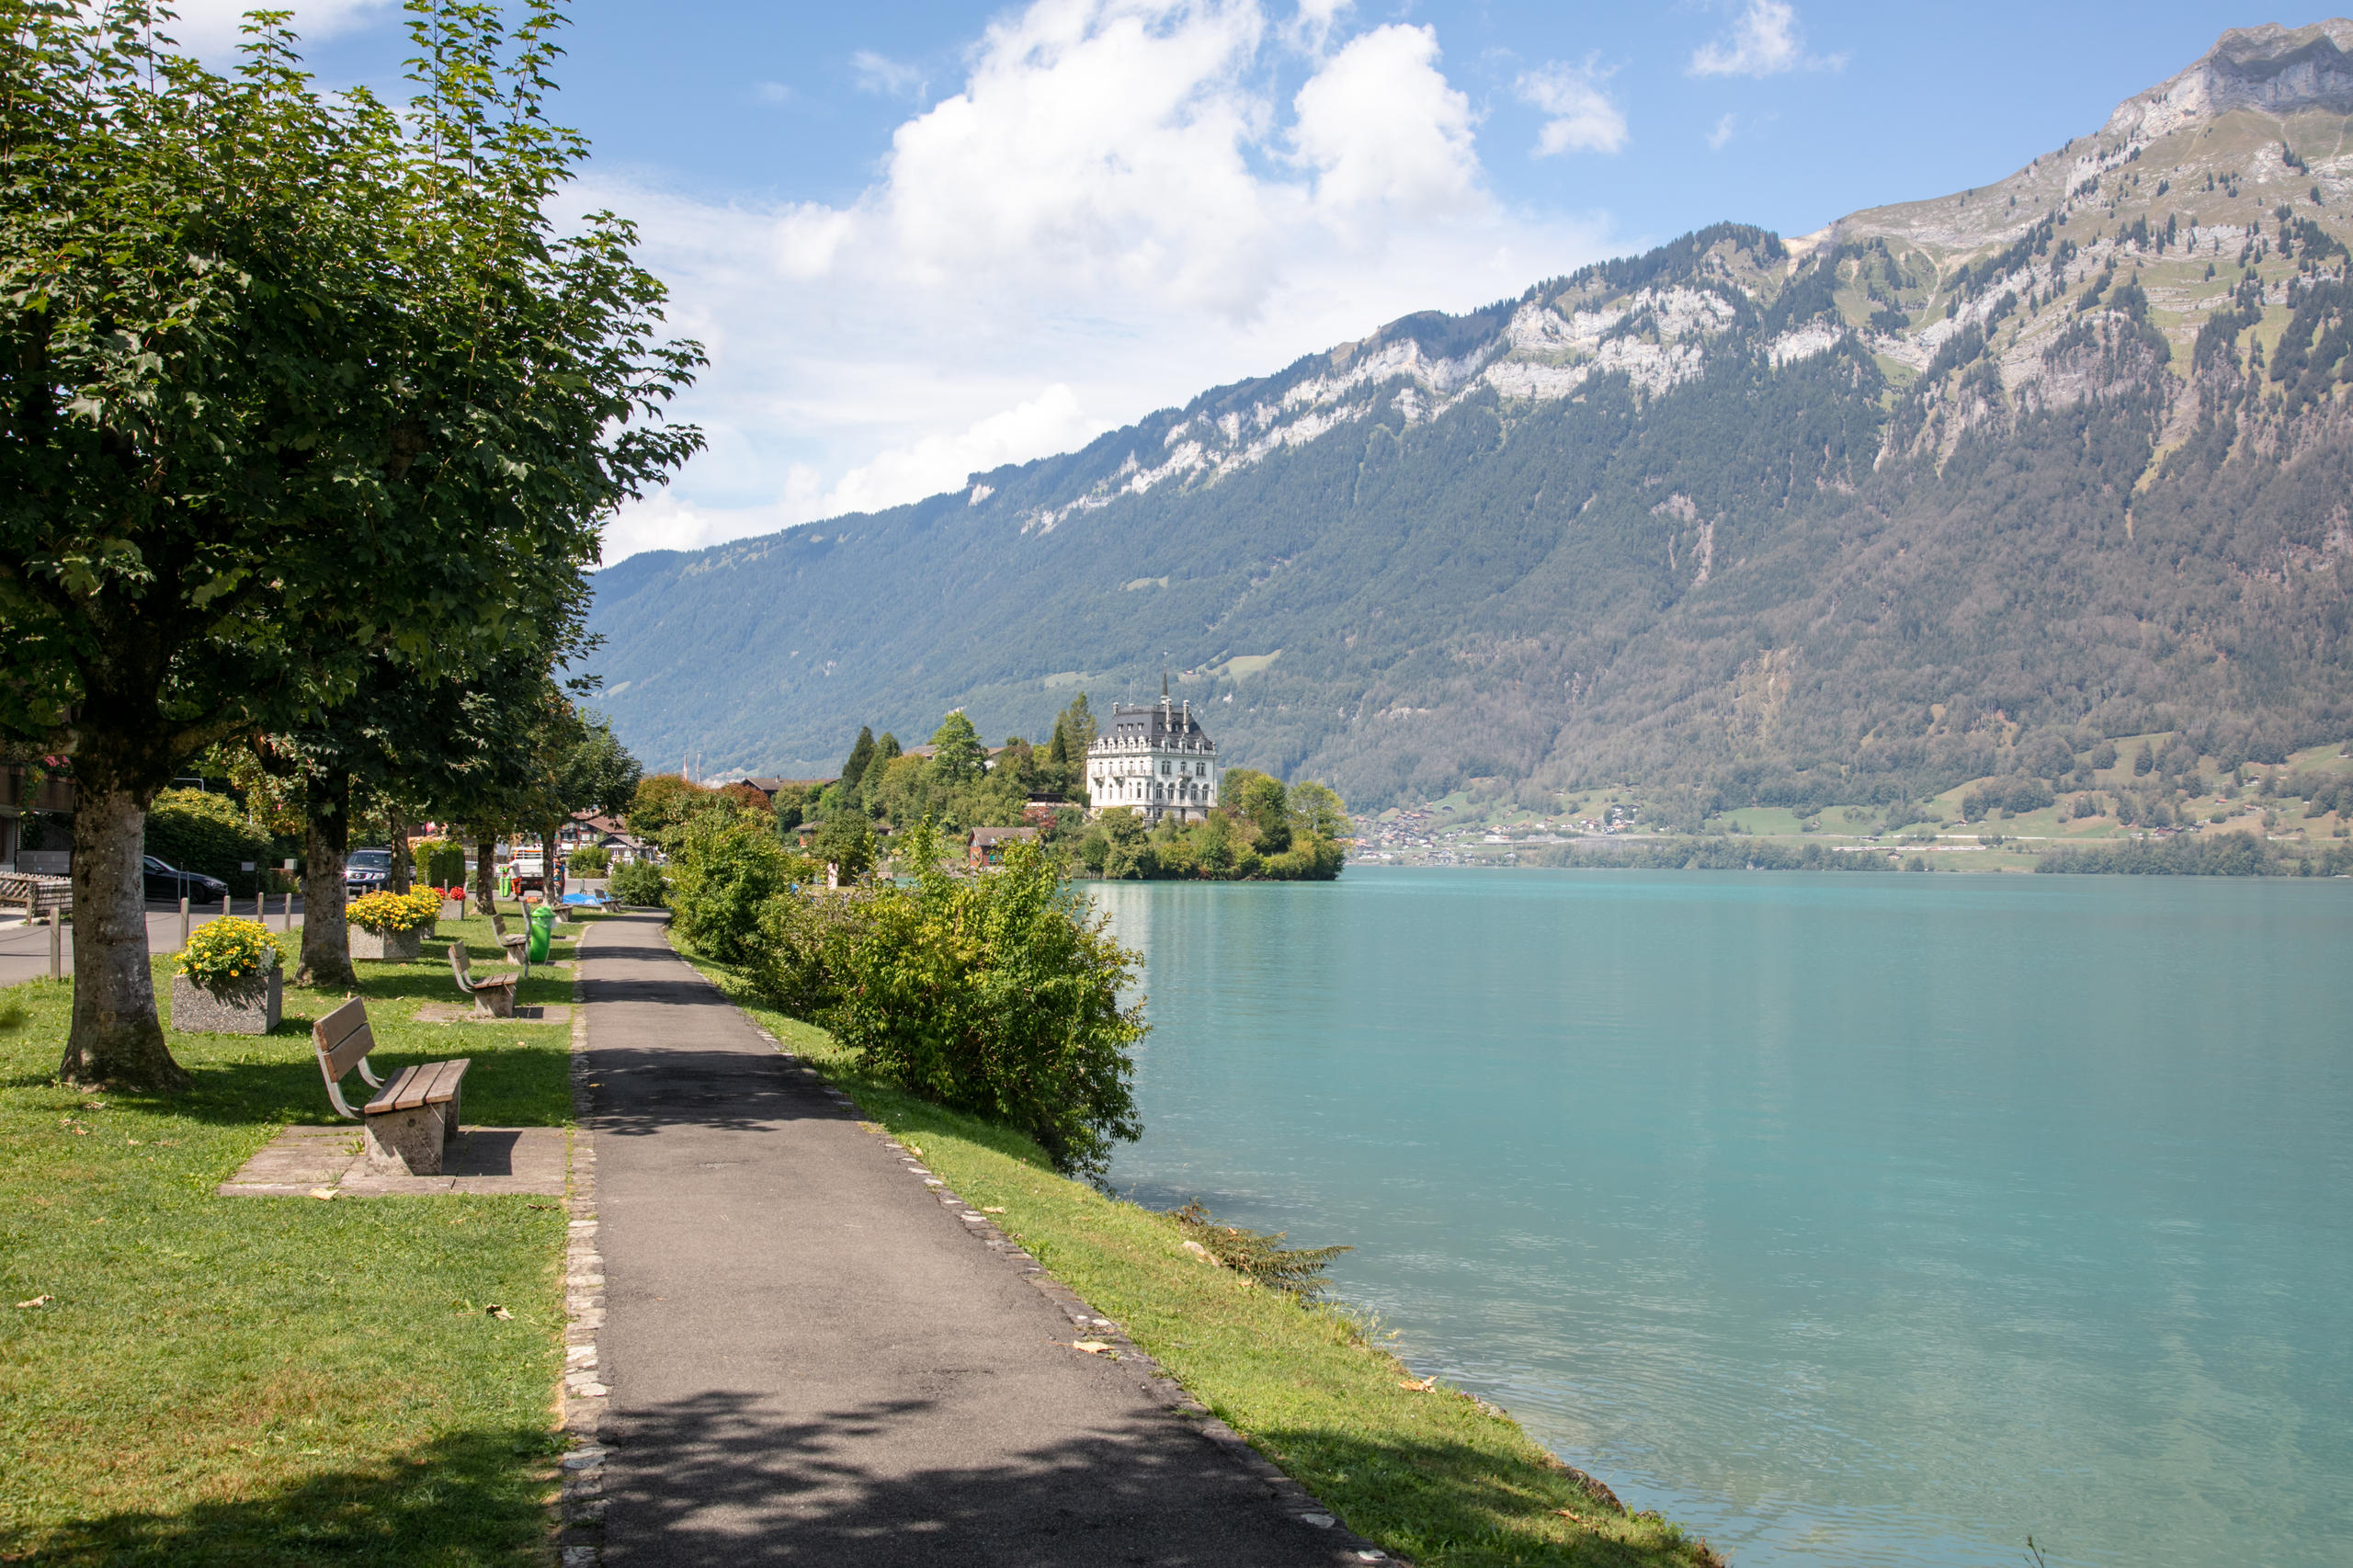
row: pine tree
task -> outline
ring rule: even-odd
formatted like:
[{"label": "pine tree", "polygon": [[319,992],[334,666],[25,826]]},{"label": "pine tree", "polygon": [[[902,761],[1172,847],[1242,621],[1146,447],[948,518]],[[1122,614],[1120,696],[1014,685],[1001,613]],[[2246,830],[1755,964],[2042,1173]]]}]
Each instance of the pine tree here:
[{"label": "pine tree", "polygon": [[847,797],[858,790],[866,773],[876,757],[876,743],[870,726],[862,726],[856,742],[842,768],[839,780],[843,794]]}]

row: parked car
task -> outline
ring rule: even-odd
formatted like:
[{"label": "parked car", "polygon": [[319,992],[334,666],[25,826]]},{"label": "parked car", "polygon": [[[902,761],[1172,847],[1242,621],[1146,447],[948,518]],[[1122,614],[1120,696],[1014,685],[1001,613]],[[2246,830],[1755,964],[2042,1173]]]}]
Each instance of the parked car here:
[{"label": "parked car", "polygon": [[142,866],[145,899],[153,901],[176,901],[185,896],[195,903],[218,903],[228,892],[227,885],[220,880],[199,873],[184,871],[153,856],[145,856]]},{"label": "parked car", "polygon": [[346,886],[347,899],[356,898],[368,893],[385,891],[389,884],[392,868],[392,855],[389,849],[363,848],[350,851],[347,858]]}]

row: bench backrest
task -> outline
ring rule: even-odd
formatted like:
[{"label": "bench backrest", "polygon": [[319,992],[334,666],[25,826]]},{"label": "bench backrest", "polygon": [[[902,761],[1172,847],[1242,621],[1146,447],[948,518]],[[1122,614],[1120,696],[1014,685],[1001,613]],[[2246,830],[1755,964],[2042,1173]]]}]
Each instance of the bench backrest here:
[{"label": "bench backrest", "polygon": [[[345,1102],[340,1090],[340,1082],[354,1067],[363,1065],[374,1044],[362,1001],[354,997],[313,1025],[313,1041],[332,1104],[340,1114],[357,1120],[357,1116]],[[377,1081],[363,1070],[363,1074],[372,1085]]]},{"label": "bench backrest", "polygon": [[453,942],[449,946],[449,956],[455,980],[461,990],[470,993],[473,988],[471,978],[470,956],[462,943]]}]

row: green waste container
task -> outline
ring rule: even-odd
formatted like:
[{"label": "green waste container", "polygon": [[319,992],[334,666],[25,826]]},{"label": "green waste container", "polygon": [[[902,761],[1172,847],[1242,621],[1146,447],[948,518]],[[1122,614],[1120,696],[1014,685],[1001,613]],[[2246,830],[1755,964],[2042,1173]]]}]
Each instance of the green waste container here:
[{"label": "green waste container", "polygon": [[528,955],[531,962],[544,962],[548,960],[557,914],[551,906],[542,903],[531,906],[528,915],[529,927]]}]

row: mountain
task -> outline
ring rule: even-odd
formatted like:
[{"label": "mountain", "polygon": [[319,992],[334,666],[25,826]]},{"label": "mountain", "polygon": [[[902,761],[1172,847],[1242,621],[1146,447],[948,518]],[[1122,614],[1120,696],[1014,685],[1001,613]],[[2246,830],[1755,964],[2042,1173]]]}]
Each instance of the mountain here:
[{"label": "mountain", "polygon": [[1217,389],[1064,455],[973,476],[963,491],[695,552],[639,555],[597,577],[606,704],[629,744],[656,764],[697,747],[706,771],[808,773],[835,762],[863,722],[915,740],[960,705],[990,734],[1040,732],[1075,688],[1104,700],[1152,689],[1165,649],[1231,761],[1334,781],[1356,805],[1432,795],[1480,776],[1544,786],[1630,779],[1700,784],[1760,801],[1901,798],[2092,745],[2101,736],[2185,729],[2209,752],[2259,757],[2353,733],[2353,22],[2232,30],[2186,72],[2120,105],[2099,131],[1972,190],[1859,213],[1798,240],[1729,223],[1550,281],[1469,315],[1415,314],[1267,377]]}]

